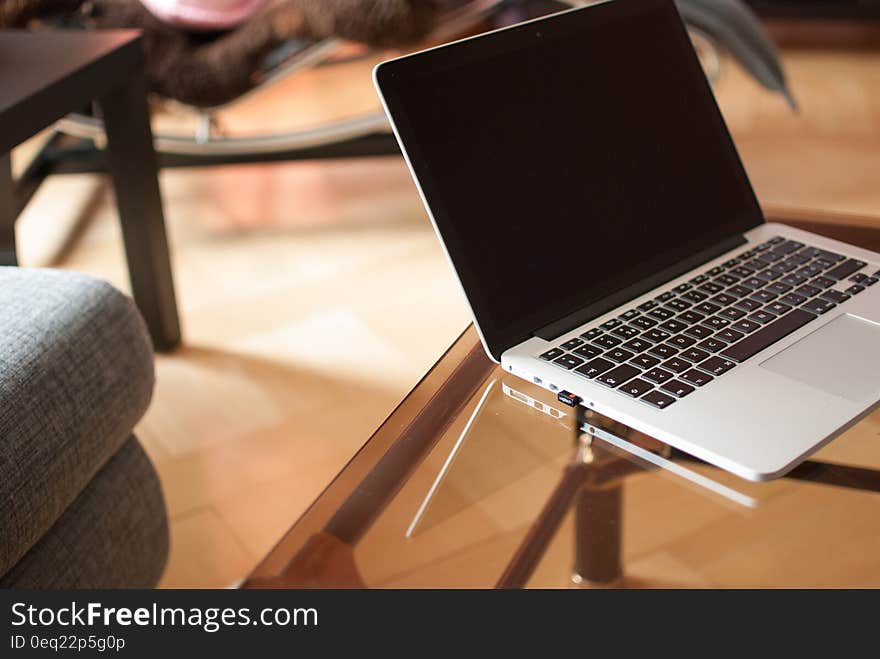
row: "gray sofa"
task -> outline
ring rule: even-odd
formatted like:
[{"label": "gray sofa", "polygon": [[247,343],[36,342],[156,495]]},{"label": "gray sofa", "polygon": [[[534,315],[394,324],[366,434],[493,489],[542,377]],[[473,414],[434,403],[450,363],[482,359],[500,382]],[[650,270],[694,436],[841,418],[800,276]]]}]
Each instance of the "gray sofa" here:
[{"label": "gray sofa", "polygon": [[106,283],[87,276],[59,271],[0,268],[0,588],[46,588],[151,587],[157,585],[169,553],[167,516],[158,476],[132,431],[149,405],[154,381],[152,348],[142,319],[131,301]]}]

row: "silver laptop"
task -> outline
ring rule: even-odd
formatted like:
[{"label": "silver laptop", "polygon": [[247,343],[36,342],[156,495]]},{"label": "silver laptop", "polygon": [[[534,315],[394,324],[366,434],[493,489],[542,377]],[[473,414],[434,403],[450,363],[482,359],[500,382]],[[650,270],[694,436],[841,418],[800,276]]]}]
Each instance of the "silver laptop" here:
[{"label": "silver laptop", "polygon": [[777,477],[875,408],[880,400],[880,255],[783,225],[767,224],[672,0],[614,0],[558,14],[382,63],[374,71],[375,82],[430,216],[464,290],[487,353],[507,371],[557,393],[561,402],[586,406],[749,480]]}]

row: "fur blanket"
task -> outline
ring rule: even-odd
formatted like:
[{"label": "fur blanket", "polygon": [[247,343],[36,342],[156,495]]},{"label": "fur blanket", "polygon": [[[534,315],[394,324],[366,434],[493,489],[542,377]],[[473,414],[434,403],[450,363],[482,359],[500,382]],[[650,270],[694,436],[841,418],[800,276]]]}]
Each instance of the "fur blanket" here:
[{"label": "fur blanket", "polygon": [[322,38],[336,36],[378,47],[391,47],[415,43],[429,31],[437,16],[439,0],[271,0],[256,14],[232,31],[213,34],[191,33],[166,25],[153,16],[138,0],[0,0],[0,28],[25,27],[33,21],[64,17],[75,17],[87,26],[98,28],[137,28],[143,30],[146,78],[151,89],[163,96],[198,106],[218,105],[233,99],[255,86],[254,75],[269,53],[287,40],[296,37]]}]

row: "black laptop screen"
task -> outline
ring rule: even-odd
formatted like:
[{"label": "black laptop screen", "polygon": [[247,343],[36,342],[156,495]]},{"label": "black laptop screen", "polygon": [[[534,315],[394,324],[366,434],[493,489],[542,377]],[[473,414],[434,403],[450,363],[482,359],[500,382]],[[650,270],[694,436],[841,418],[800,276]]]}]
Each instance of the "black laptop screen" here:
[{"label": "black laptop screen", "polygon": [[378,82],[416,176],[491,352],[496,356],[541,327],[630,286],[696,252],[760,224],[763,217],[674,5],[664,0],[615,0],[390,62],[376,69]]}]

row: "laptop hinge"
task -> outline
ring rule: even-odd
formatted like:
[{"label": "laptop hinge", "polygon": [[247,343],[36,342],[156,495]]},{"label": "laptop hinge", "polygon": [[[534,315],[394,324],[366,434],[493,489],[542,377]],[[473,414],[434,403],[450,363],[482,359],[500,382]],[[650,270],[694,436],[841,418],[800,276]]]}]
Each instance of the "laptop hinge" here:
[{"label": "laptop hinge", "polygon": [[579,326],[679,276],[747,242],[744,236],[736,235],[732,237],[694,254],[626,288],[617,291],[599,301],[582,308],[533,332],[533,336],[551,341]]}]

